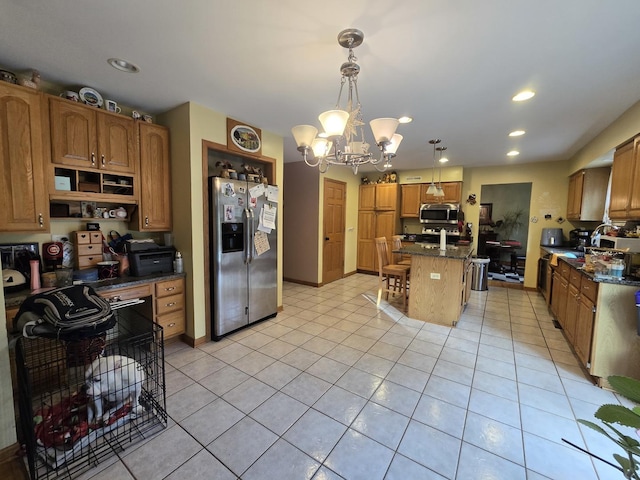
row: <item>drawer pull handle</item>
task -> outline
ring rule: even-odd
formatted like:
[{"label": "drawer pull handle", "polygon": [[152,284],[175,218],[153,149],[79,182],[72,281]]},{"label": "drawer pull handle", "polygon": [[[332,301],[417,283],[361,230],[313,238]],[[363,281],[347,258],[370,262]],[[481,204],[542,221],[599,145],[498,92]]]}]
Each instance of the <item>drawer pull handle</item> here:
[{"label": "drawer pull handle", "polygon": [[95,166],[95,154],[93,151],[91,154],[91,165],[94,166]]},{"label": "drawer pull handle", "polygon": [[169,324],[168,323],[168,327],[175,327],[176,323],[175,322],[173,322]]},{"label": "drawer pull handle", "polygon": [[165,304],[166,307],[170,307],[176,305],[176,302],[172,302]]},{"label": "drawer pull handle", "polygon": [[101,161],[103,168],[106,165],[105,160],[105,156],[103,155],[101,155]]},{"label": "drawer pull handle", "polygon": [[166,290],[164,291],[168,291],[167,292],[175,290],[176,287],[169,287],[164,289]]}]

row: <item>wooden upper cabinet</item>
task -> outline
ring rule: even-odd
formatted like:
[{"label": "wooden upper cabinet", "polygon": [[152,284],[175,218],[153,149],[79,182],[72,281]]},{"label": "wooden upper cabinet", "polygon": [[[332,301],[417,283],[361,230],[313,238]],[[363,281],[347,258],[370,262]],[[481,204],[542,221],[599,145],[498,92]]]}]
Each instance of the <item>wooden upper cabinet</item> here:
[{"label": "wooden upper cabinet", "polygon": [[422,184],[403,184],[401,187],[401,207],[400,216],[406,218],[418,218],[421,202],[421,189],[424,188]]},{"label": "wooden upper cabinet", "polygon": [[376,206],[376,184],[366,184],[360,186],[359,193],[359,210],[374,210]]},{"label": "wooden upper cabinet", "polygon": [[399,194],[399,188],[397,183],[390,183],[386,184],[376,184],[376,199],[375,204],[377,210],[395,210],[398,208]]},{"label": "wooden upper cabinet", "polygon": [[634,145],[636,142],[632,141],[617,148],[614,155],[611,179],[611,186],[610,209],[609,214],[612,219],[626,219],[628,215],[628,207],[630,203],[632,187],[632,182],[634,178],[634,164],[636,163],[634,157]]},{"label": "wooden upper cabinet", "polygon": [[398,184],[394,183],[385,183],[383,184],[368,184],[360,186],[359,195],[359,210],[395,210],[398,208],[399,196],[399,191]]},{"label": "wooden upper cabinet", "polygon": [[93,107],[81,105],[68,100],[50,96],[49,101],[51,133],[52,163],[78,167],[103,169],[116,172],[129,173],[136,173],[136,158],[135,125],[133,119],[116,114],[101,111]]},{"label": "wooden upper cabinet", "polygon": [[0,231],[9,232],[21,232],[38,231],[45,232],[49,230],[49,209],[44,178],[44,160],[43,131],[41,109],[41,94],[31,89],[0,82],[0,168],[2,172],[0,176]]},{"label": "wooden upper cabinet", "polygon": [[569,180],[569,189],[567,207],[567,217],[569,220],[592,221],[602,221],[604,214],[604,207],[606,199],[606,195],[611,169],[608,167],[597,168],[581,170],[572,175]]},{"label": "wooden upper cabinet", "polygon": [[140,170],[139,181],[140,201],[137,213],[138,229],[142,231],[170,231],[172,226],[171,205],[171,183],[169,137],[169,131],[164,127],[157,125],[139,122],[140,160]]},{"label": "wooden upper cabinet", "polygon": [[98,113],[97,118],[98,147],[100,167],[113,172],[131,173],[135,173],[136,169],[136,138],[134,124],[134,119],[115,114]]},{"label": "wooden upper cabinet", "polygon": [[453,203],[458,204],[461,202],[462,188],[462,182],[442,182],[441,184],[443,189],[444,195],[443,197],[438,197],[426,193],[429,184],[423,184],[423,188],[421,192],[421,203]]},{"label": "wooden upper cabinet", "polygon": [[640,145],[640,137],[636,137],[634,144],[634,166],[630,189],[628,213],[628,217],[635,220],[640,219]]}]

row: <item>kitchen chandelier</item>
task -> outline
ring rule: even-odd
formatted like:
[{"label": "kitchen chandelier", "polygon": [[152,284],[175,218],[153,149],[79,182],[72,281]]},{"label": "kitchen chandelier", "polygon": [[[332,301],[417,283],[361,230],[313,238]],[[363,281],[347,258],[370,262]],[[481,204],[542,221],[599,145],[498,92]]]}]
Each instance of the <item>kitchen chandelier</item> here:
[{"label": "kitchen chandelier", "polygon": [[[370,145],[365,141],[361,108],[358,91],[357,80],[360,67],[352,50],[363,42],[364,34],[359,29],[350,28],[339,32],[338,43],[349,50],[348,60],[341,67],[341,80],[340,89],[335,109],[321,113],[318,118],[325,132],[318,134],[318,129],[311,125],[298,125],[292,128],[293,136],[306,164],[312,167],[319,167],[320,173],[325,173],[332,164],[351,167],[356,175],[360,165],[371,164],[379,171],[384,171],[391,166],[391,162],[403,137],[395,132],[400,121],[395,118],[378,118],[369,122],[376,144],[381,151],[380,158],[375,158],[369,150]],[[344,86],[348,82],[346,109],[342,109],[340,104]],[[310,160],[311,152],[315,161]]]}]

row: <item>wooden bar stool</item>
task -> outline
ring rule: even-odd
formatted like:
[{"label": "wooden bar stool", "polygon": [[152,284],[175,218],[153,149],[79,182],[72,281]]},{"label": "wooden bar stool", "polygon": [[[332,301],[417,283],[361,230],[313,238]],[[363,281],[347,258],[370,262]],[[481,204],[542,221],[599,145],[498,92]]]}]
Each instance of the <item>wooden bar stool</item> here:
[{"label": "wooden bar stool", "polygon": [[[385,237],[379,237],[374,239],[378,257],[379,282],[378,286],[377,307],[380,304],[382,293],[385,292],[387,301],[390,293],[394,295],[397,293],[401,294],[403,299],[403,308],[406,312],[408,293],[408,282],[410,269],[410,265],[400,265],[390,263],[391,253],[387,241]],[[393,279],[393,285],[390,284]]]},{"label": "wooden bar stool", "polygon": [[[411,258],[403,259],[402,254],[397,253],[393,253],[393,264],[402,265],[411,265]],[[392,238],[392,243],[393,245],[392,250],[398,250],[402,248],[402,235],[393,235]]]}]

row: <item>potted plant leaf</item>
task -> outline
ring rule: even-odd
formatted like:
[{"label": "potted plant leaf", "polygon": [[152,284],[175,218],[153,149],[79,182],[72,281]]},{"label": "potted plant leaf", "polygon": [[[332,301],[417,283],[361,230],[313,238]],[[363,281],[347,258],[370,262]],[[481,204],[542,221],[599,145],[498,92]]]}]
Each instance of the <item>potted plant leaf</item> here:
[{"label": "potted plant leaf", "polygon": [[608,404],[603,405],[595,412],[594,416],[601,421],[605,428],[593,422],[581,419],[578,422],[593,429],[610,439],[623,450],[624,455],[614,454],[613,456],[620,466],[619,467],[602,459],[622,472],[626,479],[640,480],[640,441],[636,438],[627,435],[613,425],[616,424],[636,429],[636,435],[640,437],[640,387],[640,381],[625,376],[609,376],[608,381],[612,388],[618,393],[636,404],[633,408],[628,408],[622,405]]},{"label": "potted plant leaf", "polygon": [[502,233],[504,237],[504,240],[508,240],[512,239],[512,234],[517,233],[524,223],[523,219],[525,212],[520,208],[519,208],[506,212],[501,220],[498,220],[495,224],[495,229]]}]

